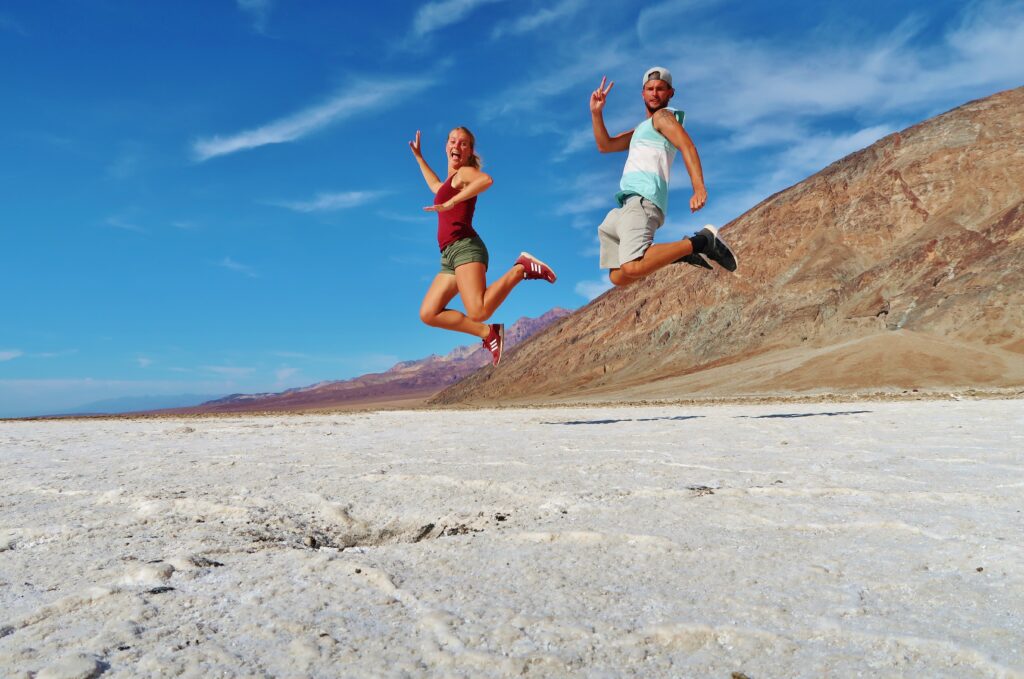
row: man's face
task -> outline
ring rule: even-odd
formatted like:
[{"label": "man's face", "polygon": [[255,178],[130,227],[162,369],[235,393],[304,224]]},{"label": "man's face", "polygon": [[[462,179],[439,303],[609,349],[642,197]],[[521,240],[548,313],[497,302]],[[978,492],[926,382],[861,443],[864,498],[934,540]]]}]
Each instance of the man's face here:
[{"label": "man's face", "polygon": [[642,95],[646,106],[651,113],[666,107],[674,94],[674,90],[665,81],[659,80],[649,80],[643,85]]}]

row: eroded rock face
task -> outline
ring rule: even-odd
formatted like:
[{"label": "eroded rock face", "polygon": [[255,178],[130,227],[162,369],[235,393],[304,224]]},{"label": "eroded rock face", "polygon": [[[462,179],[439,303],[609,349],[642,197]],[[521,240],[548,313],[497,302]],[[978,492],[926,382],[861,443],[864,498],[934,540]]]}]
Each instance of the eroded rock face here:
[{"label": "eroded rock face", "polygon": [[[537,335],[503,360],[499,369],[482,371],[439,394],[436,403],[508,401],[619,392],[642,396],[645,386],[659,382],[659,396],[690,397],[710,388],[718,395],[786,391],[782,376],[800,366],[802,346],[816,367],[811,375],[805,369],[795,391],[946,384],[953,386],[1002,386],[1024,384],[1024,134],[1024,87],[976,101],[885,138],[766,200],[723,228],[722,233],[740,256],[739,272],[702,272],[684,265],[670,266],[636,285],[608,292],[568,319]],[[986,356],[977,372],[954,364],[959,357],[974,352]],[[884,370],[877,363],[879,348],[898,335]],[[845,373],[831,371],[822,355],[843,361]],[[694,377],[710,369],[722,379],[711,385]],[[770,355],[785,356],[785,366],[771,367]],[[856,386],[841,375],[857,373]],[[921,351],[937,360],[920,361]]]}]

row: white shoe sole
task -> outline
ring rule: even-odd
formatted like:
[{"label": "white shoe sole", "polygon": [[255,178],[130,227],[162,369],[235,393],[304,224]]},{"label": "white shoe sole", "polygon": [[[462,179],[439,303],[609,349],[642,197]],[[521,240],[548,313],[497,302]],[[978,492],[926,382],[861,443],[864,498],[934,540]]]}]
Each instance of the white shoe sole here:
[{"label": "white shoe sole", "polygon": [[[718,229],[714,226],[710,224],[707,224],[702,228],[710,231],[715,239],[722,243],[726,245],[731,253],[736,264],[736,268],[739,269],[739,260],[737,255],[727,243],[718,236]],[[706,256],[705,259],[709,259]]]}]

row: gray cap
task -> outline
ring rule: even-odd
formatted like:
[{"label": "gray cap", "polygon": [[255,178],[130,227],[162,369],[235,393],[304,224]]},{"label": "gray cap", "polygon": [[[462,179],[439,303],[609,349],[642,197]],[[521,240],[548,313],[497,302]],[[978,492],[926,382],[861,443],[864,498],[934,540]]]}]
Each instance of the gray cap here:
[{"label": "gray cap", "polygon": [[644,74],[642,84],[646,84],[650,80],[661,80],[667,83],[671,89],[672,85],[672,74],[667,68],[656,66],[647,70]]}]

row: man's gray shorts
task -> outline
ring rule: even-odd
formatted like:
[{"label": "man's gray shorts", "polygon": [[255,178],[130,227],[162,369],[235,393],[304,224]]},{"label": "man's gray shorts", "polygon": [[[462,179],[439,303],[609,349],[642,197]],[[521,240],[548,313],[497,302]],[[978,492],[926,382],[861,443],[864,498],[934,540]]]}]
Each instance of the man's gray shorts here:
[{"label": "man's gray shorts", "polygon": [[654,203],[645,198],[633,195],[627,198],[623,206],[610,211],[598,229],[600,245],[600,267],[608,269],[620,268],[623,263],[641,258],[653,242],[655,231],[664,224],[664,214]]}]

